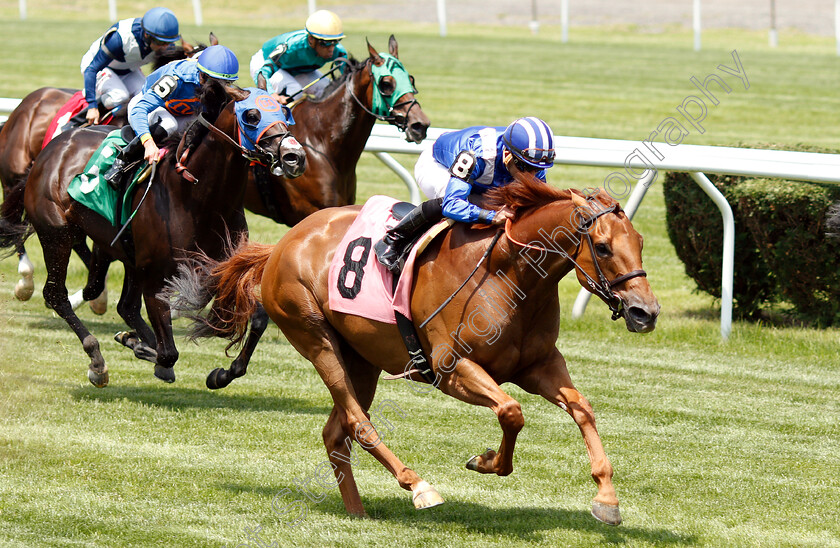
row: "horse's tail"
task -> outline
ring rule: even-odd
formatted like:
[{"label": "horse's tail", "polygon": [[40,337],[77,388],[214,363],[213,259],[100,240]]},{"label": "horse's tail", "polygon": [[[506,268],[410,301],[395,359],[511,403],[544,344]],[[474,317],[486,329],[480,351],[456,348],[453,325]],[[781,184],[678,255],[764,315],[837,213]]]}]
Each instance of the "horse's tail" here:
[{"label": "horse's tail", "polygon": [[[250,318],[257,308],[259,301],[258,291],[265,266],[274,246],[247,241],[244,237],[227,259],[219,262],[200,252],[178,266],[178,275],[169,281],[160,298],[169,301],[172,309],[193,320],[189,333],[190,340],[214,336],[230,340],[229,349],[242,341],[246,334]],[[207,314],[202,317],[199,313],[211,300],[215,301]]]},{"label": "horse's tail", "polygon": [[0,208],[0,259],[7,257],[21,249],[25,241],[32,233],[33,229],[25,219],[24,210],[24,201],[25,179],[21,181],[11,181],[9,187],[4,189],[4,200]]}]

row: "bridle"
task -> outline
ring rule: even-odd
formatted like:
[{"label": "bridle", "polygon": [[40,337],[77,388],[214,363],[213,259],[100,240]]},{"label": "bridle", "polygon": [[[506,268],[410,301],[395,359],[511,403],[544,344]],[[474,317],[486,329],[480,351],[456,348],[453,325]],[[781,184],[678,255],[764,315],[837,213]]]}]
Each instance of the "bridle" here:
[{"label": "bridle", "polygon": [[[570,261],[574,266],[585,278],[593,293],[599,296],[608,306],[612,314],[611,319],[616,320],[623,315],[624,303],[620,296],[613,291],[615,287],[636,277],[646,277],[646,272],[641,269],[632,271],[618,276],[612,280],[608,280],[601,269],[590,233],[591,228],[600,217],[608,213],[612,213],[618,211],[618,205],[614,204],[597,212],[583,220],[577,228],[577,233],[583,233],[584,237],[577,245],[574,254],[570,255],[562,250],[547,248],[524,243],[517,240],[510,234],[511,218],[505,222],[505,234],[509,241],[524,248],[533,249],[548,253],[560,254]],[[575,259],[580,253],[581,244],[585,239],[591,254],[596,273],[597,280],[588,274]],[[594,198],[588,197],[586,202],[592,202]]]},{"label": "bridle", "polygon": [[[413,76],[409,75],[412,89],[412,99],[396,103],[390,105],[387,114],[379,114],[367,107],[353,91],[352,86],[348,85],[348,91],[351,96],[363,111],[372,116],[377,120],[386,122],[396,127],[399,131],[403,132],[407,129],[408,123],[408,117],[412,108],[420,105],[414,96],[417,92],[414,82]],[[375,78],[371,68],[371,80],[375,89],[375,93],[379,93],[383,98],[387,97],[379,87],[379,83]],[[396,110],[405,106],[409,105],[404,114],[400,113],[396,113]],[[372,68],[373,60],[369,58],[365,63],[365,67]],[[344,60],[345,64],[348,61]]]},{"label": "bridle", "polygon": [[[254,146],[254,150],[250,150],[238,143],[227,134],[205,118],[201,112],[193,123],[199,123],[224,142],[238,151],[248,161],[268,167],[275,175],[282,175],[281,158],[254,141],[244,132],[240,131],[238,118],[236,122],[238,132],[242,135]],[[185,132],[182,138],[176,153],[176,168],[183,177],[195,184],[198,180],[186,170],[184,165],[190,149],[182,152],[184,145],[184,138],[188,132]],[[291,135],[287,125],[281,122],[285,130],[265,137],[259,141],[265,142],[279,138],[281,142]],[[279,174],[274,172],[280,170]]]}]

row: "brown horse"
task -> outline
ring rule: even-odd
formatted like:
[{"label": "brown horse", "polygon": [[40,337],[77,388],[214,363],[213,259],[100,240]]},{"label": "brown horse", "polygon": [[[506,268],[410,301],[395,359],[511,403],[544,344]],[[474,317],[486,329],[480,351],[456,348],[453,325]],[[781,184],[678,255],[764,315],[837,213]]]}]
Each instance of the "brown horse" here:
[{"label": "brown horse", "polygon": [[[41,150],[49,126],[56,115],[77,90],[62,88],[44,87],[32,92],[25,97],[0,127],[0,181],[2,185],[4,200],[0,210],[0,233],[4,232],[3,227],[18,225],[22,220],[24,212],[23,198],[27,175]],[[26,254],[23,244],[16,250],[19,260],[19,272],[22,277],[15,289],[15,295],[20,300],[29,300],[34,288],[32,273],[33,267]],[[207,46],[201,45],[195,46],[185,44],[162,49],[156,57],[152,71],[171,61],[185,58],[203,50]],[[90,260],[90,250],[83,240],[73,247],[86,265]],[[128,122],[123,108],[108,123],[120,128]],[[219,41],[211,32],[210,37],[211,45]]]},{"label": "brown horse", "polygon": [[[405,131],[407,140],[419,143],[425,138],[430,122],[411,91],[394,96],[397,82],[401,78],[405,79],[408,89],[413,89],[413,80],[398,61],[392,63],[368,44],[369,56],[362,64],[349,60],[342,78],[329,88],[323,100],[306,100],[294,107],[293,112],[296,122],[295,135],[307,150],[307,171],[293,182],[281,177],[269,177],[262,191],[253,174],[249,175],[245,205],[248,210],[291,227],[319,209],[354,204],[356,189],[356,167],[376,120],[385,120]],[[373,113],[374,93],[389,107],[388,113]],[[398,56],[398,43],[392,34],[389,40],[389,52],[395,61]],[[373,72],[373,67],[385,67],[393,68],[392,74],[380,75],[378,81]]]},{"label": "brown horse", "polygon": [[[515,440],[525,421],[519,404],[498,386],[508,381],[545,398],[569,413],[581,430],[598,490],[591,509],[595,518],[616,525],[621,520],[612,480],[613,471],[596,429],[592,407],[573,385],[563,357],[555,347],[559,329],[558,281],[575,267],[580,284],[599,295],[632,332],[652,332],[660,309],[641,267],[642,239],[616,202],[602,191],[588,198],[576,191],[559,191],[519,173],[517,182],[489,192],[487,207],[509,206],[515,214],[504,230],[459,224],[430,245],[418,260],[411,298],[411,311],[423,348],[429,357],[438,390],[468,403],[489,407],[496,413],[503,432],[501,446],[470,459],[466,467],[481,473],[510,474]],[[394,474],[402,488],[412,491],[415,507],[423,508],[443,502],[437,492],[390,452],[371,425],[368,413],[381,370],[417,382],[428,382],[414,369],[396,326],[330,310],[327,273],[337,246],[359,212],[358,206],[318,211],[293,228],[274,246],[244,242],[233,256],[220,264],[210,262],[181,268],[180,277],[170,282],[167,296],[175,295],[175,307],[195,310],[215,296],[214,313],[194,325],[194,336],[221,334],[240,341],[257,298],[297,351],[314,364],[336,403],[322,433],[347,512],[363,516],[365,512],[347,458],[340,458],[353,438]],[[489,256],[474,278],[468,272],[490,248]],[[441,310],[434,310],[454,292],[454,298]],[[372,254],[363,254],[359,261],[374,260]]]},{"label": "brown horse", "polygon": [[[132,200],[136,213],[129,238],[117,239],[118,229],[110,221],[72,199],[66,190],[74,176],[82,172],[87,161],[103,140],[106,131],[96,128],[80,130],[61,135],[47,146],[37,158],[28,178],[24,200],[28,219],[40,238],[48,273],[43,293],[46,301],[74,330],[91,360],[88,377],[95,386],[106,386],[109,372],[95,340],[71,309],[65,284],[68,259],[74,242],[89,236],[95,245],[85,297],[97,295],[102,289],[108,262],[113,259],[123,261],[125,268],[125,279],[117,311],[138,336],[124,343],[147,357],[156,357],[155,375],[168,382],[174,382],[173,367],[179,356],[173,340],[169,306],[153,298],[163,287],[164,279],[174,274],[178,258],[198,248],[215,257],[224,252],[226,233],[247,234],[243,205],[244,189],[242,184],[250,162],[263,162],[268,169],[282,169],[291,177],[302,173],[305,163],[305,153],[288,131],[285,116],[276,103],[270,105],[257,101],[258,108],[244,110],[240,120],[234,112],[234,102],[246,99],[251,93],[232,86],[226,87],[211,79],[203,88],[202,104],[205,114],[181,138],[179,148],[192,150],[187,167],[197,180],[187,178],[177,166],[172,153],[158,164],[156,178],[146,188],[148,195],[138,191]],[[257,125],[261,116],[277,123],[265,130],[255,150],[249,151],[236,143],[241,124]],[[140,315],[141,293],[154,331],[147,326]]]}]

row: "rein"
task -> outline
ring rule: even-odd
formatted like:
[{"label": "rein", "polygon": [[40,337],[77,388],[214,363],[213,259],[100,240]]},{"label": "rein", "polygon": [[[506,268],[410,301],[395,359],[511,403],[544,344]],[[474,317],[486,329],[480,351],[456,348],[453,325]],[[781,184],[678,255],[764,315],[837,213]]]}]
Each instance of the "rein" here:
[{"label": "rein", "polygon": [[444,309],[473,276],[481,265],[488,257],[497,243],[504,231],[500,230],[499,229],[486,250],[474,268],[468,276],[462,283],[438,308],[419,325],[420,330],[427,325],[426,324]]},{"label": "rein", "polygon": [[639,269],[618,276],[611,281],[607,279],[600,267],[589,230],[589,225],[594,224],[600,216],[616,211],[616,204],[602,210],[582,222],[577,231],[581,233],[580,229],[587,228],[583,233],[591,254],[598,279],[596,280],[585,271],[575,259],[579,253],[581,241],[577,246],[573,256],[562,250],[551,249],[524,243],[517,240],[510,234],[511,218],[506,221],[504,232],[509,241],[524,248],[533,249],[544,252],[558,254],[571,261],[574,266],[586,279],[592,291],[604,300],[612,313],[611,319],[616,320],[623,315],[623,300],[611,289],[635,277],[646,277],[646,271]]}]

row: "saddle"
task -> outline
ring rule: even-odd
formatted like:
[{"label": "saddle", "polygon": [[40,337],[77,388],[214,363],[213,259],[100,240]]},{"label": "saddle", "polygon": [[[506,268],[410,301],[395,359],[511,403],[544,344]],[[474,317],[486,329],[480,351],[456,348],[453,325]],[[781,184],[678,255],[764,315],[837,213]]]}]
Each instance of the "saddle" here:
[{"label": "saddle", "polygon": [[[71,97],[59,110],[52,120],[48,127],[44,140],[42,144],[42,148],[46,146],[50,141],[62,133],[82,126],[87,123],[86,114],[89,104],[85,101],[83,91],[76,91]],[[105,110],[103,106],[99,104],[100,118],[100,124],[110,124],[114,118],[114,113],[117,109],[110,111]]]}]

